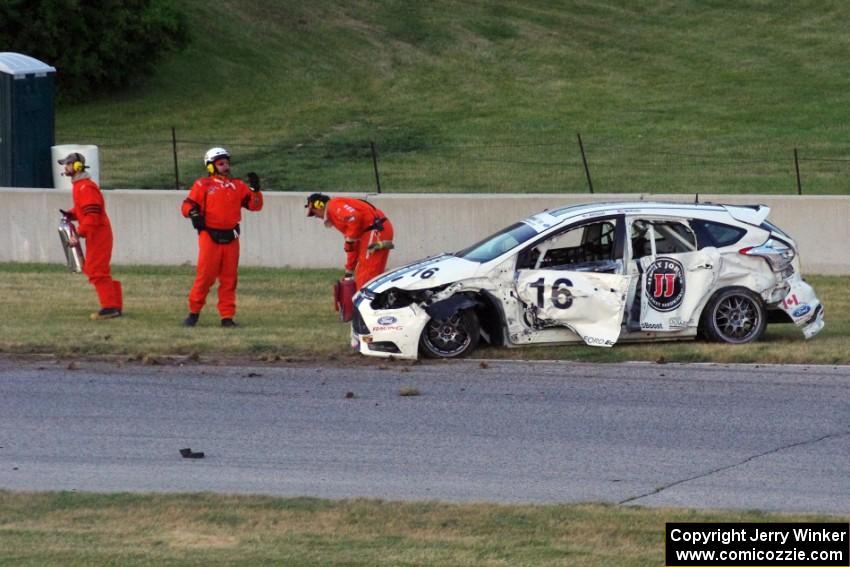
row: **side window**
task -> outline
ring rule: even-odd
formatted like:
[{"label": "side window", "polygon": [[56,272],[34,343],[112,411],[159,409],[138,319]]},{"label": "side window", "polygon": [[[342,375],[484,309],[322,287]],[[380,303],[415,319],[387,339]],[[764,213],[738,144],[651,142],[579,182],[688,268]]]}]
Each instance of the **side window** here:
[{"label": "side window", "polygon": [[681,222],[637,219],[632,223],[630,235],[633,253],[633,259],[638,259],[652,254],[652,244],[654,240],[655,251],[657,255],[684,253],[697,250],[697,242],[694,233],[688,226]]},{"label": "side window", "polygon": [[723,247],[732,245],[739,241],[746,233],[745,229],[716,222],[699,219],[695,219],[690,222],[698,237],[699,248],[701,249],[707,246]]},{"label": "side window", "polygon": [[536,245],[530,252],[528,267],[536,269],[562,269],[567,270],[574,269],[577,265],[615,260],[615,221],[607,220],[576,227],[556,235]]},{"label": "side window", "polygon": [[692,230],[684,223],[672,221],[654,222],[656,245],[657,254],[670,254],[691,252],[697,250],[696,238]]}]

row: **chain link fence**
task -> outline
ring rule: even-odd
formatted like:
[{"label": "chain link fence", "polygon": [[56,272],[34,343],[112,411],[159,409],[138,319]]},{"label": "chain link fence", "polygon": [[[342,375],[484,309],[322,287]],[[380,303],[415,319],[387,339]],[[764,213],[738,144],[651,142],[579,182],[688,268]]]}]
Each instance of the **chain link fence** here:
[{"label": "chain link fence", "polygon": [[678,146],[642,140],[626,141],[571,134],[562,140],[542,142],[515,141],[473,145],[423,145],[412,149],[382,148],[380,140],[331,143],[276,144],[226,143],[219,140],[180,139],[179,132],[173,131],[157,139],[130,141],[107,139],[85,141],[99,146],[102,185],[106,188],[163,189],[185,190],[204,173],[203,154],[209,147],[222,145],[232,151],[234,175],[241,177],[254,170],[262,177],[264,189],[286,191],[335,191],[401,193],[428,192],[513,193],[697,193],[737,194],[744,193],[779,194],[849,194],[850,152],[843,148],[778,147],[772,144],[742,148],[716,148],[705,139]]}]

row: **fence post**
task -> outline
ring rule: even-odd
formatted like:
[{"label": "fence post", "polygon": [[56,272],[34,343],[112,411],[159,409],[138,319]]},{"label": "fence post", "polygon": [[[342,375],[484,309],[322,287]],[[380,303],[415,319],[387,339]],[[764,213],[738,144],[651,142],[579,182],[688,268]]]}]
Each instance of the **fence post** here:
[{"label": "fence post", "polygon": [[796,175],[797,187],[798,191],[798,195],[802,195],[801,179],[800,174],[798,155],[797,148],[794,148],[794,156]]},{"label": "fence post", "polygon": [[176,131],[174,126],[171,127],[172,137],[172,146],[174,165],[175,185],[175,189],[179,191],[180,190],[179,179],[178,161],[177,150]]},{"label": "fence post", "polygon": [[370,140],[370,144],[373,164],[376,183],[377,191],[379,195],[381,192],[381,188],[379,174],[377,158],[377,152],[375,142]]},{"label": "fence post", "polygon": [[582,157],[584,167],[589,187],[589,191],[592,195],[594,193],[591,176],[588,165],[585,152],[580,134],[581,133],[577,133],[577,137]]}]

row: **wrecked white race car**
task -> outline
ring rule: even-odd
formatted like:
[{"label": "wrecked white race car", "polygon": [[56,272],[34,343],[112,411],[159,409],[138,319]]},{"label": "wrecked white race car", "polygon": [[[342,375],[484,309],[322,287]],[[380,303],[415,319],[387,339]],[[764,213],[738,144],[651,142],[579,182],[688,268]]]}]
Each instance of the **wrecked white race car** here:
[{"label": "wrecked white race car", "polygon": [[448,359],[470,353],[482,338],[492,345],[510,346],[580,342],[607,348],[621,342],[700,338],[739,345],[760,339],[768,323],[789,322],[798,326],[807,340],[824,328],[823,307],[810,286],[802,280],[794,240],[766,220],[769,207],[638,202],[580,205],[545,211],[512,225],[462,251],[428,258],[374,278],[356,295],[351,345],[365,355],[414,359],[420,354]]}]

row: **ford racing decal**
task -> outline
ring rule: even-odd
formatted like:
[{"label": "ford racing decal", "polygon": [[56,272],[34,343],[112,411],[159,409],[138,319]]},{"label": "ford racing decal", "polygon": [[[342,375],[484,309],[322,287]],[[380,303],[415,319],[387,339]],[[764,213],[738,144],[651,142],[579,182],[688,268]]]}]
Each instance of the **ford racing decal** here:
[{"label": "ford racing decal", "polygon": [[672,311],[680,306],[684,297],[685,287],[684,269],[679,261],[669,258],[658,258],[647,268],[645,284],[645,291],[649,305],[655,310],[661,312]]},{"label": "ford racing decal", "polygon": [[807,304],[803,304],[795,310],[793,311],[792,316],[795,318],[799,318],[804,316],[811,311],[811,307]]},{"label": "ford racing decal", "polygon": [[397,318],[393,316],[383,316],[379,318],[378,317],[377,323],[382,326],[391,325],[397,322]]},{"label": "ford racing decal", "polygon": [[373,333],[387,332],[392,331],[396,332],[400,332],[404,330],[404,326],[398,325],[393,325],[391,326],[375,326],[371,329]]}]

